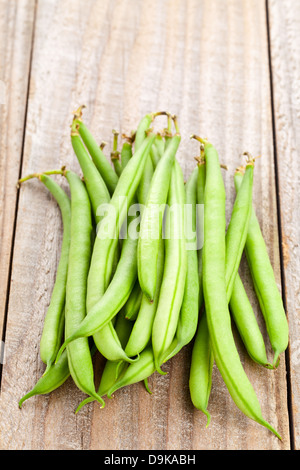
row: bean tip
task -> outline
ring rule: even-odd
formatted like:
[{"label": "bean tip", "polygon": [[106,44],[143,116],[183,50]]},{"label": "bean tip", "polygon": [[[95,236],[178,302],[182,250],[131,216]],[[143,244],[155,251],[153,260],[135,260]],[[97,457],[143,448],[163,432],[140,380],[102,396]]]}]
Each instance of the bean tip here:
[{"label": "bean tip", "polygon": [[107,143],[108,142],[102,141],[99,146],[99,147],[102,151],[107,144]]},{"label": "bean tip", "polygon": [[203,138],[195,134],[191,134],[190,137],[190,139],[194,139],[201,143],[203,145],[200,148],[204,150],[204,145],[208,143],[208,142],[207,138]]},{"label": "bean tip", "polygon": [[111,159],[114,160],[119,160],[120,154],[120,152],[118,151],[112,151],[110,157],[111,155]]},{"label": "bean tip", "polygon": [[203,156],[197,156],[193,158],[197,161],[198,166],[201,165],[205,164],[205,158],[204,160]]},{"label": "bean tip", "polygon": [[242,176],[245,172],[245,167],[243,166],[238,166],[235,170],[235,174],[242,174]]},{"label": "bean tip", "polygon": [[82,110],[87,107],[84,104],[80,106],[76,109],[78,110],[73,111],[74,120],[81,120],[83,112],[82,114]]}]

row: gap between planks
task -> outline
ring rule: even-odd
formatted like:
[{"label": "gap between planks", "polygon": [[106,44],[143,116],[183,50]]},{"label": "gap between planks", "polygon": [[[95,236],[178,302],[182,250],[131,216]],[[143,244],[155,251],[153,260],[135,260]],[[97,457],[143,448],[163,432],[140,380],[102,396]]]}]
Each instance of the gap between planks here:
[{"label": "gap between planks", "polygon": [[[283,245],[281,211],[280,188],[279,179],[278,156],[277,148],[276,129],[275,104],[274,101],[274,88],[272,64],[271,46],[270,27],[270,23],[269,0],[265,0],[266,12],[266,27],[268,51],[270,85],[270,98],[271,106],[272,128],[273,149],[274,161],[274,170],[276,194],[277,221],[279,244],[280,275],[281,277],[281,293],[285,310],[287,313],[287,305],[284,270]],[[291,395],[291,384],[290,361],[290,347],[289,345],[285,353],[286,376],[287,390],[287,406],[289,418],[290,438],[290,446],[291,450],[295,450],[294,422]]]}]

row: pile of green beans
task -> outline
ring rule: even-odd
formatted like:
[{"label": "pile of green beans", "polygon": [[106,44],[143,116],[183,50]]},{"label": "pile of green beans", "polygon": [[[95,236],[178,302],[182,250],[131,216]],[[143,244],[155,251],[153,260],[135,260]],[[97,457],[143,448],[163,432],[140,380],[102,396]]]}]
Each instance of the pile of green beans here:
[{"label": "pile of green beans", "polygon": [[[49,190],[60,208],[63,225],[63,238],[57,274],[45,320],[40,345],[40,356],[45,365],[45,371],[33,388],[19,400],[20,409],[25,400],[35,395],[47,394],[61,386],[70,376],[80,391],[87,395],[78,405],[76,412],[89,402],[96,401],[105,406],[104,396],[111,398],[116,391],[137,382],[143,382],[149,392],[148,379],[154,373],[165,374],[164,364],[179,353],[184,346],[191,345],[189,388],[192,404],[207,416],[207,426],[212,418],[208,410],[214,362],[219,370],[231,396],[238,408],[251,419],[264,426],[280,438],[278,432],[263,418],[257,396],[244,370],[233,335],[233,321],[249,356],[257,365],[270,369],[278,368],[280,355],[288,347],[288,322],[252,200],[255,159],[247,153],[245,167],[238,166],[234,175],[235,199],[227,229],[225,208],[226,194],[218,152],[211,143],[195,135],[190,136],[199,142],[200,153],[194,168],[186,182],[178,158],[181,136],[176,116],[166,112],[149,113],[142,118],[130,136],[122,135],[123,141],[120,148],[119,133],[113,129],[113,142],[109,161],[104,152],[105,142],[99,144],[83,121],[82,106],[74,114],[71,126],[71,144],[83,175],[66,168],[31,174],[19,180],[18,185],[36,177]],[[273,360],[268,360],[265,342],[239,272],[243,251],[249,266],[252,279],[274,355]],[[105,360],[97,391],[95,387],[94,353],[100,354]],[[65,177],[70,190],[69,197],[52,175]],[[166,119],[166,127],[157,131],[154,122],[159,115]]]}]

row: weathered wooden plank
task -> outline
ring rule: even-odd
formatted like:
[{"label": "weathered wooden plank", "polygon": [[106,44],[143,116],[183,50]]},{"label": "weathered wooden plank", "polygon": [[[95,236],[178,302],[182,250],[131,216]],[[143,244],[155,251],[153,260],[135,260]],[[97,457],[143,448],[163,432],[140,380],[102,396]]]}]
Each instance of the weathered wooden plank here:
[{"label": "weathered wooden plank", "polygon": [[0,197],[1,201],[0,208],[0,283],[1,287],[0,298],[0,332],[2,337],[3,324],[5,317],[10,264],[17,197],[16,183],[19,173],[22,150],[24,126],[26,110],[29,73],[31,51],[35,4],[35,0],[23,0],[19,2],[10,2],[1,0],[0,5],[1,12],[0,25],[0,106],[1,111],[0,118]]},{"label": "weathered wooden plank", "polygon": [[[224,177],[228,199],[227,204],[228,218],[234,199],[233,170],[241,161],[240,154],[245,150],[264,156],[257,163],[255,183],[255,202],[277,278],[280,284],[280,269],[277,224],[266,20],[264,4],[258,0],[202,1],[149,1],[63,2],[46,0],[38,4],[24,155],[23,174],[65,164],[78,170],[78,165],[71,149],[69,131],[72,110],[82,103],[87,105],[85,119],[98,139],[112,143],[112,128],[129,133],[147,111],[165,109],[177,114],[183,138],[178,156],[186,177],[194,166],[193,158],[198,152],[197,144],[189,139],[190,133],[200,133],[213,141],[219,151],[222,162],[229,165]],[[148,394],[141,383],[116,392],[103,410],[91,403],[74,416],[74,409],[83,396],[70,380],[49,396],[32,398],[19,411],[16,400],[32,387],[45,368],[39,358],[39,343],[44,317],[54,280],[61,239],[60,215],[54,202],[37,182],[32,182],[21,189],[6,340],[8,354],[3,372],[1,404],[1,447],[14,449],[289,449],[289,437],[284,358],[277,371],[262,370],[247,357],[238,337],[237,342],[243,363],[261,402],[264,417],[284,436],[281,443],[265,429],[248,419],[236,408],[216,367],[213,376],[213,387],[209,407],[213,418],[210,427],[205,429],[206,418],[192,407],[189,397],[188,382],[191,344],[165,366],[166,376],[155,374],[148,380],[153,394]],[[247,267],[243,261],[242,274],[258,316],[258,320],[266,338],[263,322],[254,297]]]},{"label": "weathered wooden plank", "polygon": [[300,97],[299,93],[300,75],[300,3],[287,0],[280,2],[269,0],[270,39],[274,96],[274,110],[276,137],[278,176],[279,188],[282,245],[284,268],[284,277],[286,305],[290,329],[290,343],[289,354],[291,389],[291,395],[293,434],[295,448],[300,450],[300,420],[299,416],[300,396],[300,344],[299,339],[300,331],[299,314],[300,310],[299,297],[299,283],[300,269],[299,265],[300,245],[300,232],[299,227],[300,209],[299,190],[300,174],[299,170],[300,126]]}]

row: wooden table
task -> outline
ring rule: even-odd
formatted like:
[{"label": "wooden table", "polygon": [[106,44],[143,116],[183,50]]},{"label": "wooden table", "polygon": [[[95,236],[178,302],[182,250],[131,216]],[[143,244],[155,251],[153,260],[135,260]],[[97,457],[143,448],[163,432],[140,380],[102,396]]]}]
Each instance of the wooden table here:
[{"label": "wooden table", "polygon": [[[1,111],[0,142],[1,155],[0,268],[0,327],[5,347],[1,378],[0,426],[0,449],[116,449],[127,450],[268,449],[300,449],[300,329],[299,316],[300,170],[300,3],[292,0],[85,0],[0,0],[1,9],[0,46]],[[16,190],[16,183],[20,175],[66,165],[78,172],[79,167],[71,147],[69,134],[73,110],[81,104],[86,104],[85,120],[97,138],[112,144],[112,128],[129,133],[145,113],[165,109],[178,115],[182,139],[178,157],[186,178],[191,173],[198,147],[189,134],[197,133],[209,138],[218,149],[221,161],[229,167],[223,174],[226,188],[228,218],[234,201],[233,171],[242,161],[241,153],[246,150],[261,157],[255,167],[254,202],[278,283],[281,288],[290,326],[290,345],[277,370],[265,370],[249,359],[237,334],[236,339],[242,362],[259,398],[264,416],[282,435],[282,441],[241,413],[233,402],[216,367],[213,372],[213,384],[209,405],[212,421],[207,429],[205,416],[193,407],[189,397],[188,382],[191,344],[165,365],[166,376],[155,374],[148,380],[153,393],[149,395],[141,383],[119,390],[103,409],[91,403],[75,416],[74,409],[83,396],[70,379],[52,394],[32,398],[19,410],[17,400],[33,386],[44,370],[39,354],[39,343],[45,313],[52,291],[60,250],[62,231],[60,214],[55,202],[37,180]],[[242,259],[241,272],[270,354],[271,350],[246,265]],[[101,360],[94,365],[99,370]]]}]

